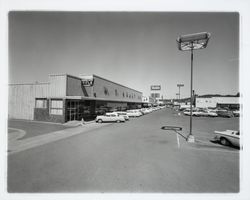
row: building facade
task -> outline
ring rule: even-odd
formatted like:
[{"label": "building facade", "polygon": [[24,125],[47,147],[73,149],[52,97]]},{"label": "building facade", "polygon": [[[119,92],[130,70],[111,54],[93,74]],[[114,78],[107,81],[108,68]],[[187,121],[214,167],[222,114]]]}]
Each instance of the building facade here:
[{"label": "building facade", "polygon": [[209,108],[209,107],[213,108],[217,107],[226,108],[235,109],[239,109],[240,104],[239,99],[239,97],[211,97],[207,98],[201,97],[196,97],[196,107],[203,108]]},{"label": "building facade", "polygon": [[9,118],[57,122],[61,123],[73,120],[90,120],[99,114],[103,114],[106,112],[114,110],[122,110],[142,107],[142,94],[141,92],[103,78],[96,75],[88,76],[79,76],[79,77],[66,74],[59,74],[55,75],[49,75],[49,83],[23,84],[9,84]]},{"label": "building facade", "polygon": [[142,97],[143,107],[150,107],[154,105],[156,101],[155,99],[150,96],[144,96]]}]

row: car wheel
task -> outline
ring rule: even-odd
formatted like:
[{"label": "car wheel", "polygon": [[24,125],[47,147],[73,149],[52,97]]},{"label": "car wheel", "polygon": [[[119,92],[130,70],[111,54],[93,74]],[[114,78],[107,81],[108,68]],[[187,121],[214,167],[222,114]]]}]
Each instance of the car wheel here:
[{"label": "car wheel", "polygon": [[120,123],[120,120],[115,121],[118,123]]},{"label": "car wheel", "polygon": [[102,120],[100,119],[98,119],[98,123],[102,123]]},{"label": "car wheel", "polygon": [[220,139],[220,143],[225,146],[229,146],[230,144],[230,143],[226,138],[222,137]]}]

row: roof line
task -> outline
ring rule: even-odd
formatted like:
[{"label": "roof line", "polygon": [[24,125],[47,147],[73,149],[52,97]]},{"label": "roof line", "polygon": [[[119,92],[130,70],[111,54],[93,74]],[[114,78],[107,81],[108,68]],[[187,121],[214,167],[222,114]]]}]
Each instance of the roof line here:
[{"label": "roof line", "polygon": [[127,88],[134,91],[138,92],[142,94],[143,93],[139,91],[131,88],[123,85],[115,82],[113,81],[111,81],[107,79],[94,74],[92,75],[96,77],[97,77],[106,81],[108,81],[117,85],[119,85],[123,87]]},{"label": "roof line", "polygon": [[8,84],[9,86],[14,85],[48,85],[51,83],[47,82],[42,82],[44,83],[37,82],[39,83],[12,83]]}]

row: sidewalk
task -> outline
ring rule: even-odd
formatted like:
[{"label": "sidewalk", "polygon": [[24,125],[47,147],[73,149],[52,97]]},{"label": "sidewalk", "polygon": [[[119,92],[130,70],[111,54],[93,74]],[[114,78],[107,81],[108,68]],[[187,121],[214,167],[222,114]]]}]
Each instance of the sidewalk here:
[{"label": "sidewalk", "polygon": [[43,145],[49,143],[59,140],[63,139],[92,130],[97,129],[110,124],[110,123],[101,124],[97,123],[87,123],[82,126],[79,126],[62,130],[49,133],[38,136],[32,137],[25,139],[21,140],[15,139],[11,138],[8,142],[8,155],[13,154],[19,152],[35,147]]}]

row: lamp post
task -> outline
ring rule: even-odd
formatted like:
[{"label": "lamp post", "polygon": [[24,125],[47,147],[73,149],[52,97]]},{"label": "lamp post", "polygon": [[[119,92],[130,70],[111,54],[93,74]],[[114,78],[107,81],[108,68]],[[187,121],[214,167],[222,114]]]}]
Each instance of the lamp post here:
[{"label": "lamp post", "polygon": [[189,34],[187,35],[182,35],[177,38],[178,49],[182,51],[191,51],[191,73],[190,92],[190,131],[188,136],[187,139],[188,142],[193,142],[195,141],[194,137],[192,133],[192,111],[193,93],[193,51],[196,50],[206,48],[211,34],[207,32],[202,32],[200,33]]},{"label": "lamp post", "polygon": [[176,93],[176,101],[178,101],[179,95],[179,93]]},{"label": "lamp post", "polygon": [[181,96],[180,89],[180,88],[184,86],[184,84],[177,84],[177,87],[179,87],[179,105],[180,103]]}]

